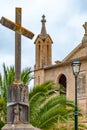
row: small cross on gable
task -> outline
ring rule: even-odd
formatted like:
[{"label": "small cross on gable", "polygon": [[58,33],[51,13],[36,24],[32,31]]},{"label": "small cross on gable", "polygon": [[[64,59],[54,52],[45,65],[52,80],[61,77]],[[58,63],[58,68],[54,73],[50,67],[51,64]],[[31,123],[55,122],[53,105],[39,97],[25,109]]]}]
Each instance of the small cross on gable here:
[{"label": "small cross on gable", "polygon": [[85,24],[83,26],[85,30],[85,34],[87,34],[87,22],[85,22]]}]

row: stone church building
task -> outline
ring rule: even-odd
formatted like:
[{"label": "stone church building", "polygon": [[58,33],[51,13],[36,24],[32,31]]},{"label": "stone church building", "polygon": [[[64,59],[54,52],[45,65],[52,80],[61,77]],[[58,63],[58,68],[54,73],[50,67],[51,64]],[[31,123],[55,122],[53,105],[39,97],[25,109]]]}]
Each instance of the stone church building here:
[{"label": "stone church building", "polygon": [[58,84],[64,85],[66,93],[66,97],[72,100],[74,100],[75,90],[75,81],[74,76],[72,70],[71,64],[73,60],[80,60],[81,64],[81,67],[80,72],[78,78],[78,101],[83,112],[85,116],[83,117],[87,118],[87,22],[83,25],[85,32],[85,33],[80,44],[68,55],[61,61],[56,61],[55,64],[52,64],[52,46],[53,42],[51,36],[47,33],[45,24],[46,20],[45,21],[45,16],[43,15],[41,20],[42,24],[41,32],[37,37],[35,41],[35,64],[34,75],[35,79],[34,80],[34,84],[37,85],[49,80],[51,80]]}]

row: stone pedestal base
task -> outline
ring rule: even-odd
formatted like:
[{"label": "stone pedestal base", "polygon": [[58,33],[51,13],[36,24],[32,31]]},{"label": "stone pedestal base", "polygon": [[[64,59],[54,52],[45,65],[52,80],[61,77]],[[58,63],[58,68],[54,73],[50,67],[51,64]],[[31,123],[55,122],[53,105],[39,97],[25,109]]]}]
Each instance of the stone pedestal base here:
[{"label": "stone pedestal base", "polygon": [[19,124],[13,125],[15,124],[7,124],[1,129],[4,130],[41,130],[38,128],[36,128],[29,124]]}]

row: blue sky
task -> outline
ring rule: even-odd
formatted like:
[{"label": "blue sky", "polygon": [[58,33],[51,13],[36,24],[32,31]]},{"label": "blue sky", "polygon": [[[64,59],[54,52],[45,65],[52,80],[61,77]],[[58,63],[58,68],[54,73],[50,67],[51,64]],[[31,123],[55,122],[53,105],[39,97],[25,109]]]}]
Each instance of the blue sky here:
[{"label": "blue sky", "polygon": [[[35,63],[35,47],[34,42],[38,34],[40,33],[41,29],[41,23],[42,15],[44,14],[46,17],[46,26],[47,32],[51,37],[53,41],[53,45],[52,54],[53,63],[57,60],[61,60],[75,48],[81,41],[84,34],[84,30],[82,26],[87,20],[87,0],[25,0],[0,0],[0,18],[3,16],[13,21],[15,21],[15,8],[17,7],[21,7],[22,9],[22,26],[23,26],[33,32],[35,35],[33,39],[34,40],[31,40],[27,38],[22,36],[22,69],[26,67],[33,67]],[[2,64],[4,63],[8,66],[14,65],[14,54],[15,48],[14,50],[15,44],[15,39],[14,37],[15,33],[7,28],[1,25],[0,26],[0,68],[2,71]]]}]

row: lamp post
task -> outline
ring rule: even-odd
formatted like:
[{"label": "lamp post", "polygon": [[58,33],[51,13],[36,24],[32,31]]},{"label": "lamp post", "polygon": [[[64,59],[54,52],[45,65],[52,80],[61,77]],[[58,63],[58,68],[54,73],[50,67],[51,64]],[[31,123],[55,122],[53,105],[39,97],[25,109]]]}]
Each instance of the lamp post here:
[{"label": "lamp post", "polygon": [[78,130],[78,110],[77,97],[77,79],[80,71],[80,67],[81,65],[80,61],[76,60],[72,62],[72,67],[73,73],[75,77],[75,130]]}]

